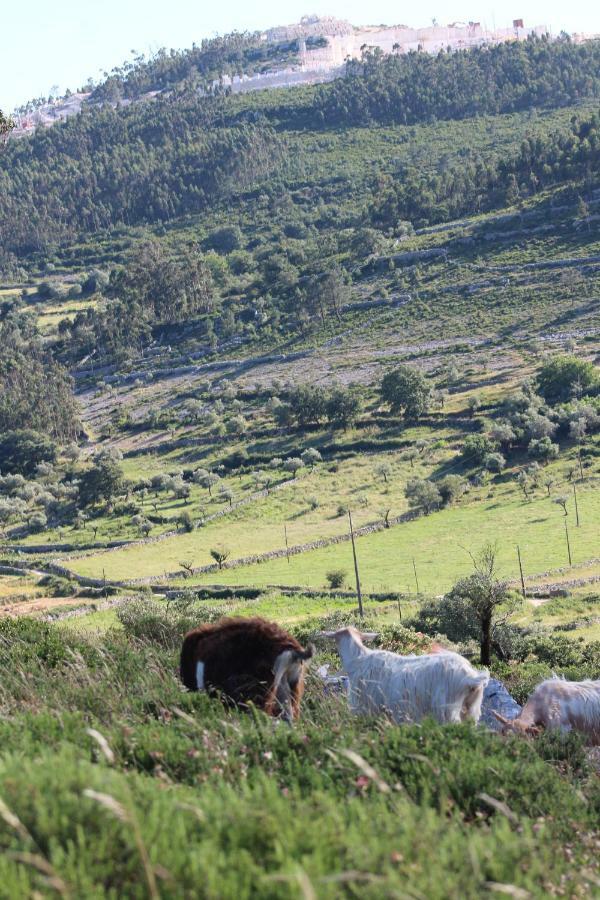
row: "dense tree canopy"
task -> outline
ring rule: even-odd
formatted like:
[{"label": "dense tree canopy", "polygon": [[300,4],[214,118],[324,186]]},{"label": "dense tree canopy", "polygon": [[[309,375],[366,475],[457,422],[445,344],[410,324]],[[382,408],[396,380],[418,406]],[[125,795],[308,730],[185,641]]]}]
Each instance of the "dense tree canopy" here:
[{"label": "dense tree canopy", "polygon": [[414,52],[403,55],[384,55],[379,51],[368,51],[361,61],[350,61],[347,66],[347,77],[319,89],[316,108],[323,121],[334,125],[409,124],[447,118],[465,118],[477,115],[505,113],[535,107],[565,105],[585,96],[594,96],[600,94],[600,42],[575,44],[566,38],[553,41],[531,37],[526,42],[513,42],[461,51],[441,52],[436,56]]},{"label": "dense tree canopy", "polygon": [[382,400],[389,405],[391,412],[403,414],[407,419],[416,419],[427,411],[430,399],[431,389],[424,375],[416,369],[406,365],[401,365],[386,374],[382,381],[380,391]]},{"label": "dense tree canopy", "polygon": [[537,376],[537,388],[542,397],[550,403],[562,402],[577,399],[586,394],[594,392],[600,388],[600,375],[592,363],[574,356],[561,355],[548,360],[541,368]]},{"label": "dense tree canopy", "polygon": [[14,321],[0,321],[0,432],[23,429],[32,429],[50,436],[63,443],[75,439],[80,429],[79,415],[73,392],[72,380],[66,370],[45,351],[35,336],[23,332]]}]

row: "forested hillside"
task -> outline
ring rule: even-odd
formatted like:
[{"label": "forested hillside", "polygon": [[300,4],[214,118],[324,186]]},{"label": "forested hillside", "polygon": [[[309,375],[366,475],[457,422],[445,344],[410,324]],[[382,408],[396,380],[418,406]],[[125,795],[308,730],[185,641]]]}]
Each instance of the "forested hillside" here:
[{"label": "forested hillside", "polygon": [[[157,99],[119,108],[89,106],[73,120],[10,144],[0,159],[0,242],[6,252],[24,256],[102,229],[163,222],[191,213],[199,213],[255,190],[283,193],[310,171],[312,161],[291,138],[298,129],[325,134],[333,127],[367,126],[371,123],[405,125],[562,106],[599,95],[600,43],[572,44],[568,41],[533,40],[432,57],[422,54],[383,58],[369,54],[362,63],[349,64],[347,77],[325,86],[276,92],[276,99],[264,93],[247,99],[200,95],[187,79],[187,69],[178,67],[179,55],[157,58],[119,76],[126,94],[141,78],[146,88],[175,83],[179,89]],[[442,221],[471,208],[488,209],[515,193],[514,178],[529,192],[569,177],[579,177],[595,165],[596,119],[558,133],[538,136],[499,166],[475,154],[434,173],[417,174],[400,166],[394,174],[395,194],[389,214],[377,208],[372,216],[374,226],[388,225],[391,214],[417,223]],[[252,45],[251,39],[242,37],[189,53],[199,70],[227,69]],[[107,90],[117,76],[111,76],[105,84]],[[365,211],[356,209],[355,223]],[[377,184],[375,205],[381,205]]]}]

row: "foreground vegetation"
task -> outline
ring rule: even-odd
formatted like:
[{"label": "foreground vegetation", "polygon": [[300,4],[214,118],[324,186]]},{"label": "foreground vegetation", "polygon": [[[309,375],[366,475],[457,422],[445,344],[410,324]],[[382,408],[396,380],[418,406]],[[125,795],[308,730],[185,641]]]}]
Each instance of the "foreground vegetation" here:
[{"label": "foreground vegetation", "polygon": [[[36,890],[66,896],[136,896],[276,897],[360,895],[491,896],[521,889],[536,897],[557,893],[579,896],[595,891],[595,838],[599,812],[598,781],[590,773],[581,745],[573,735],[563,742],[545,736],[532,743],[502,738],[471,727],[391,727],[383,721],[359,722],[349,717],[343,698],[324,694],[317,675],[310,675],[302,722],[290,730],[262,716],[225,711],[218,701],[183,693],[175,674],[177,636],[190,620],[172,612],[166,629],[152,631],[149,618],[133,611],[122,620],[125,630],[86,640],[29,619],[1,623],[3,745],[0,773],[3,897],[23,896]],[[395,647],[415,646],[410,631],[396,631]],[[196,609],[191,615],[198,621],[211,611]],[[308,630],[327,623],[314,619]]]}]

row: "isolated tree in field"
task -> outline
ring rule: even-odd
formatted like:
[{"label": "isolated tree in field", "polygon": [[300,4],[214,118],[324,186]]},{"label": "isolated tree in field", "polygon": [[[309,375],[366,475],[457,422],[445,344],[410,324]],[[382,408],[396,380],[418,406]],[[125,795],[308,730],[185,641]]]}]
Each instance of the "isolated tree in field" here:
[{"label": "isolated tree in field", "polygon": [[539,394],[550,404],[568,401],[596,390],[600,384],[600,379],[597,368],[590,362],[571,355],[561,355],[552,358],[541,367],[537,374],[536,383]]},{"label": "isolated tree in field", "polygon": [[569,497],[563,495],[553,498],[553,502],[561,508],[562,508],[564,516],[567,517],[568,515],[567,505],[568,503]]},{"label": "isolated tree in field", "polygon": [[203,481],[209,473],[207,469],[203,468],[199,468],[193,471],[193,479],[194,483],[203,486]]},{"label": "isolated tree in field", "polygon": [[291,474],[295,477],[298,471],[303,468],[304,464],[302,460],[298,458],[287,458],[283,464],[283,469]]},{"label": "isolated tree in field", "polygon": [[208,473],[204,476],[203,476],[200,482],[201,486],[207,489],[212,498],[212,488],[221,480],[219,475],[215,473]]},{"label": "isolated tree in field", "polygon": [[137,514],[132,517],[131,522],[135,527],[137,527],[141,534],[147,537],[152,529],[152,523],[147,520],[142,514]]},{"label": "isolated tree in field", "polygon": [[510,590],[507,581],[498,578],[496,561],[497,551],[493,545],[487,544],[477,557],[472,557],[474,568],[473,573],[457,582],[444,600],[454,610],[457,617],[467,620],[471,617],[478,623],[481,663],[488,666],[491,662],[491,656],[493,632],[500,624],[504,624],[517,607],[519,603]]},{"label": "isolated tree in field", "polygon": [[314,448],[308,448],[302,452],[301,456],[301,460],[304,465],[312,469],[318,462],[322,461],[322,457],[319,451]]},{"label": "isolated tree in field", "polygon": [[387,483],[392,474],[392,468],[389,463],[383,462],[376,466],[375,470],[375,474],[383,479],[385,483]]},{"label": "isolated tree in field", "polygon": [[183,499],[187,504],[191,493],[191,488],[189,484],[184,481],[182,477],[179,476],[172,479],[171,485],[171,489],[175,498],[178,499]]},{"label": "isolated tree in field", "polygon": [[413,469],[415,460],[419,458],[419,453],[417,449],[413,447],[408,449],[404,451],[400,454],[400,459],[404,462],[409,462],[411,469]]},{"label": "isolated tree in field", "polygon": [[221,570],[225,561],[227,560],[230,555],[230,549],[222,545],[218,545],[210,550],[210,556],[214,559],[218,566],[219,570]]},{"label": "isolated tree in field", "polygon": [[219,488],[219,494],[222,500],[227,503],[227,501],[231,508],[233,503],[234,498],[234,494],[232,490],[225,485],[221,485]]},{"label": "isolated tree in field", "polygon": [[525,471],[521,471],[517,477],[517,482],[523,493],[526,501],[529,501],[530,495],[534,488],[534,483],[532,477]]},{"label": "isolated tree in field", "polygon": [[407,484],[405,490],[405,495],[411,508],[421,508],[426,515],[439,508],[442,503],[442,497],[440,492],[435,484],[429,480],[415,479],[410,479]]},{"label": "isolated tree in field", "polygon": [[550,496],[551,489],[555,483],[555,478],[552,474],[548,474],[543,477],[542,482],[543,486],[546,487],[548,496]]},{"label": "isolated tree in field", "polygon": [[408,420],[416,420],[427,411],[430,401],[431,389],[424,375],[418,370],[405,365],[401,365],[385,375],[381,383],[380,392],[382,400],[389,405],[391,412],[395,414],[401,414]]}]

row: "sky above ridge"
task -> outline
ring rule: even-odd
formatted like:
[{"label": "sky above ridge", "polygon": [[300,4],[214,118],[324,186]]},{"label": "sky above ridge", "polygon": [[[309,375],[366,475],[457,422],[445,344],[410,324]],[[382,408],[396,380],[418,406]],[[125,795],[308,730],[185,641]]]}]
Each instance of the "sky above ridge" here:
[{"label": "sky above ridge", "polygon": [[233,31],[255,30],[295,22],[304,14],[331,15],[349,20],[354,24],[403,24],[414,27],[429,26],[435,17],[440,25],[453,21],[480,21],[490,27],[508,27],[514,18],[523,18],[526,25],[547,25],[551,31],[600,33],[600,4],[591,0],[573,0],[566,4],[551,0],[515,0],[483,4],[470,0],[456,0],[450,3],[439,0],[423,0],[416,8],[385,0],[320,0],[277,2],[273,0],[257,0],[253,3],[230,0],[227,4],[208,3],[204,0],[104,0],[0,0],[0,28],[2,32],[2,50],[0,54],[0,108],[9,111],[28,100],[55,91],[75,90],[90,78],[99,81],[103,73],[131,57],[131,51],[151,53],[162,47],[186,48],[208,37]]}]

